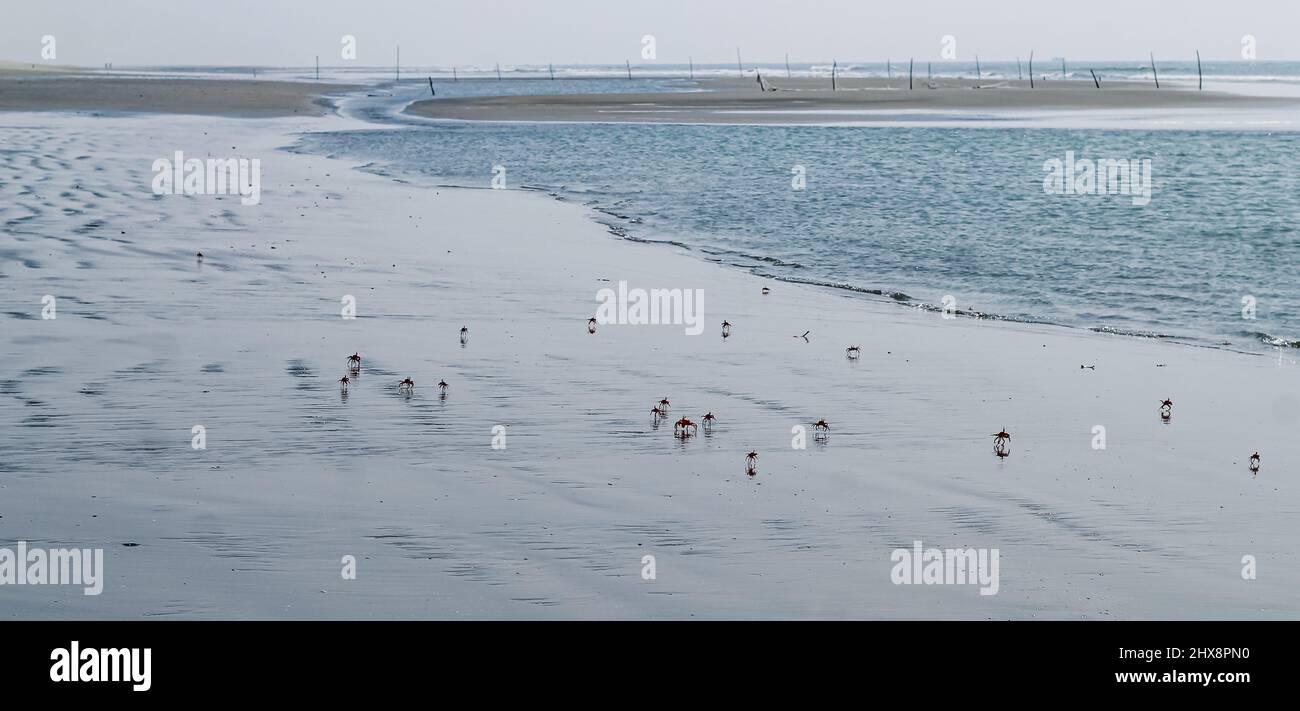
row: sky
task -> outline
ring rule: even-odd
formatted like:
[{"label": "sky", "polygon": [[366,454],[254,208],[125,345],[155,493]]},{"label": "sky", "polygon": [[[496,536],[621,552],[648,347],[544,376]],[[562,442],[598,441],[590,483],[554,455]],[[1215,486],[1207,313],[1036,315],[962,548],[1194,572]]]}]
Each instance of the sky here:
[{"label": "sky", "polygon": [[[392,66],[395,46],[400,43],[403,66],[474,66],[542,64],[686,63],[734,63],[737,46],[746,62],[780,62],[787,52],[793,62],[904,59],[941,61],[944,35],[952,35],[957,59],[1010,60],[1034,50],[1039,57],[1063,56],[1081,60],[1160,58],[1192,58],[1198,48],[1205,59],[1240,59],[1243,35],[1254,36],[1257,59],[1300,59],[1300,0],[1093,0],[1055,3],[1045,0],[670,0],[7,0],[0,0],[0,60],[89,66],[170,65],[309,66],[319,54],[322,65]],[[342,59],[343,35],[356,37],[356,60]],[[641,59],[644,36],[654,36],[655,60]],[[42,59],[43,37],[54,37],[55,60]]]}]

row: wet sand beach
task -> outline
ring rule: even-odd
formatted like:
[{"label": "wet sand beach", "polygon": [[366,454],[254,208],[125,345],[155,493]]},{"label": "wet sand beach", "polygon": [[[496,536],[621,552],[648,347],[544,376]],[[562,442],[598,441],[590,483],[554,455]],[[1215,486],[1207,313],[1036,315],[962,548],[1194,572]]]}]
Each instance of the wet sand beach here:
[{"label": "wet sand beach", "polygon": [[[616,238],[585,208],[532,191],[449,188],[380,176],[352,162],[283,151],[297,132],[361,127],[341,117],[246,119],[176,116],[99,117],[5,112],[0,124],[10,150],[0,153],[0,540],[105,548],[106,585],[98,598],[64,586],[10,587],[0,617],[23,618],[606,618],[1285,619],[1299,615],[1300,560],[1292,543],[1300,510],[1297,365],[1293,355],[1260,356],[1068,329],[954,318],[852,293],[764,279],[679,248]],[[229,155],[262,160],[262,203],[245,206],[234,196],[152,194],[151,161],[173,154]],[[973,586],[891,584],[892,550],[924,545],[1000,549],[1000,592],[984,597]],[[689,336],[682,325],[602,325],[588,334],[598,289],[629,286],[704,290],[704,334]],[[651,406],[667,396],[673,417],[717,415],[716,427],[684,441],[651,420]],[[345,395],[338,384],[354,351],[365,364]],[[994,456],[991,434],[1011,432],[1010,457]],[[1259,579],[1241,578],[1244,555],[1259,560]],[[357,580],[341,579],[342,557],[357,557]],[[42,319],[44,295],[57,299],[57,319]],[[825,417],[831,435],[814,441],[811,424]],[[759,452],[757,475],[745,475],[745,453]],[[645,555],[655,556],[656,579],[642,578]],[[193,449],[194,426],[205,427],[206,449]],[[792,447],[795,426],[808,430],[806,448]],[[1162,398],[1175,401],[1171,420],[1158,416]],[[1254,450],[1264,458],[1258,475],[1246,467]],[[417,384],[408,397],[395,388],[407,376]],[[1094,448],[1097,426],[1105,427],[1107,448]],[[357,318],[340,316],[351,295]]]}]

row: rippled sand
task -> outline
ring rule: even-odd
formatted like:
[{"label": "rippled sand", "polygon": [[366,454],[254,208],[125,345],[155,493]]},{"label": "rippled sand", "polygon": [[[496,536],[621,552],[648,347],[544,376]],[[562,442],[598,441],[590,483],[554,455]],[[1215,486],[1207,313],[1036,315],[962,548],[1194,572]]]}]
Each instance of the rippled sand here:
[{"label": "rippled sand", "polygon": [[[292,131],[342,126],[342,120],[245,120],[175,117],[100,119],[9,114],[0,118],[0,223],[0,543],[104,548],[108,580],[99,598],[69,587],[0,587],[0,615],[11,618],[172,617],[253,618],[1291,618],[1299,613],[1300,562],[1294,552],[1300,497],[1293,475],[1299,455],[1296,362],[1051,328],[951,319],[873,299],[762,279],[665,248],[611,237],[582,207],[519,191],[455,190],[400,183],[331,159],[279,152]],[[263,204],[248,208],[232,197],[152,195],[150,163],[173,152],[262,159]],[[686,336],[681,326],[604,326],[588,335],[597,290],[625,279],[632,287],[705,289],[705,335]],[[1001,591],[984,597],[972,586],[893,586],[889,553],[920,538],[926,545],[999,548]],[[684,442],[651,422],[650,407],[668,396],[674,416],[718,415],[714,431]],[[365,366],[345,397],[336,384],[354,350]],[[1004,427],[1014,435],[1009,458],[992,455],[990,434]],[[810,423],[825,417],[833,427],[828,441],[813,442]],[[1242,555],[1259,559],[1259,580],[1241,579]],[[57,296],[57,320],[41,320],[42,295]],[[358,557],[358,579],[342,580],[342,556]],[[790,447],[794,425],[810,428],[807,449]],[[340,318],[343,295],[356,296],[358,319]],[[191,449],[192,426],[206,427],[207,450]],[[642,579],[642,556],[656,556],[656,580]],[[1161,423],[1157,400],[1174,399],[1173,421]],[[1107,427],[1108,449],[1091,448],[1096,424]],[[744,475],[744,454],[759,451],[758,475]],[[1264,468],[1252,477],[1245,458],[1258,449]],[[506,427],[506,449],[491,447],[496,425]],[[410,398],[396,392],[403,376],[418,383]],[[721,320],[736,324],[729,339],[717,333]]]}]

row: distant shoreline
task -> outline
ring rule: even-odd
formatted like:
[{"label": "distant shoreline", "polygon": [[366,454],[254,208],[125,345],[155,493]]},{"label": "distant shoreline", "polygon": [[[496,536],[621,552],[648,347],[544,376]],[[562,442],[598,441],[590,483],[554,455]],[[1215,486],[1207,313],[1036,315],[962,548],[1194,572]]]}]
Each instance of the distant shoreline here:
[{"label": "distant shoreline", "polygon": [[[1146,82],[1103,80],[1099,90],[1092,81],[1038,79],[1031,90],[1029,80],[938,77],[906,79],[839,77],[833,91],[828,77],[764,77],[766,91],[760,90],[756,77],[675,79],[700,91],[669,91],[488,96],[418,100],[406,108],[407,114],[434,119],[491,121],[765,124],[885,123],[910,120],[909,113],[926,121],[942,112],[954,117],[1034,112],[1063,116],[1071,112],[1174,111],[1187,113],[1237,111],[1286,112],[1300,108],[1300,98],[1250,95],[1167,85],[1158,89]],[[67,67],[45,67],[31,71],[8,62],[0,66],[0,111],[96,111],[134,113],[167,113],[259,117],[328,114],[335,105],[326,97],[365,88],[355,84],[233,78],[193,78],[182,76],[125,76]]]}]

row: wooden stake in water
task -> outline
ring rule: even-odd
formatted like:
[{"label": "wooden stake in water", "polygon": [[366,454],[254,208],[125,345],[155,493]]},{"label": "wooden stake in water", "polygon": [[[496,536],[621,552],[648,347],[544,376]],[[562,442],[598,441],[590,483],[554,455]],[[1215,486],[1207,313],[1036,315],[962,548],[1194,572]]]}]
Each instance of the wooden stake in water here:
[{"label": "wooden stake in water", "polygon": [[436,92],[434,89],[433,81],[432,80],[432,76],[428,77],[429,87],[430,85],[431,96],[436,96]]},{"label": "wooden stake in water", "polygon": [[1156,88],[1159,89],[1158,73],[1155,65],[1153,53],[1151,53],[1150,56],[1151,65],[1153,72],[1153,76],[1155,83]]},{"label": "wooden stake in water", "polygon": [[892,65],[891,60],[887,59],[887,78],[892,79]]},{"label": "wooden stake in water", "polygon": [[1021,64],[1019,57],[1017,57],[1017,64],[1018,80],[1023,82],[1023,76]]},{"label": "wooden stake in water", "polygon": [[397,45],[396,52],[395,77],[397,81],[400,81],[400,45]]},{"label": "wooden stake in water", "polygon": [[741,59],[740,49],[737,46],[736,52],[739,74],[743,79],[743,65]]},{"label": "wooden stake in water", "polygon": [[980,65],[978,55],[975,55],[975,60],[977,72],[977,83],[982,79],[982,74]]},{"label": "wooden stake in water", "polygon": [[909,90],[913,90],[913,76],[914,58],[909,58],[909,75],[908,73],[909,81]]},{"label": "wooden stake in water", "polygon": [[1033,59],[1033,53],[1032,49],[1028,59],[1029,67],[1030,81],[1031,89],[1034,88],[1034,78],[1032,61]]},{"label": "wooden stake in water", "polygon": [[458,76],[456,68],[455,69],[454,64],[452,68],[453,74],[453,81],[457,83],[458,83]]},{"label": "wooden stake in water", "polygon": [[554,73],[553,64],[548,64],[548,70],[550,78],[553,82],[555,78]]},{"label": "wooden stake in water", "polygon": [[837,62],[833,59],[832,78],[832,91],[836,91],[836,82],[837,66]]},{"label": "wooden stake in water", "polygon": [[502,79],[499,63],[498,61],[495,65],[495,70],[499,81],[503,80]]},{"label": "wooden stake in water", "polygon": [[1062,58],[1062,80],[1066,80],[1067,76],[1066,65],[1065,58]]},{"label": "wooden stake in water", "polygon": [[693,58],[688,57],[688,64],[689,78],[693,81]]},{"label": "wooden stake in water", "polygon": [[927,62],[927,82],[932,81],[932,66],[931,62]]},{"label": "wooden stake in water", "polygon": [[625,60],[627,72],[627,76],[628,80],[632,80],[632,77],[630,69],[630,60]]},{"label": "wooden stake in water", "polygon": [[1090,68],[1089,70],[1093,77],[1096,88],[1100,90],[1100,83],[1098,78],[1095,72]]},{"label": "wooden stake in water", "polygon": [[785,56],[785,65],[787,72],[787,78],[791,78],[791,73],[789,64],[788,53]]},{"label": "wooden stake in water", "polygon": [[[320,77],[319,72],[319,56],[317,55],[315,59],[315,78],[318,82]],[[255,76],[255,69],[254,74]]]},{"label": "wooden stake in water", "polygon": [[1196,53],[1197,57],[1198,77],[1198,90],[1203,90],[1203,79],[1201,61],[1199,50],[1197,50]]}]

